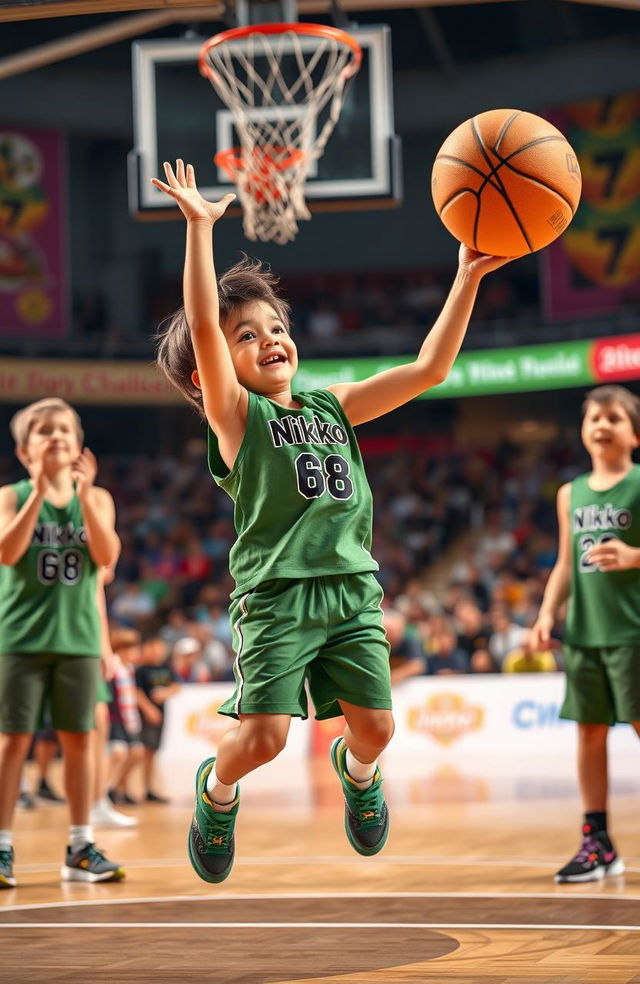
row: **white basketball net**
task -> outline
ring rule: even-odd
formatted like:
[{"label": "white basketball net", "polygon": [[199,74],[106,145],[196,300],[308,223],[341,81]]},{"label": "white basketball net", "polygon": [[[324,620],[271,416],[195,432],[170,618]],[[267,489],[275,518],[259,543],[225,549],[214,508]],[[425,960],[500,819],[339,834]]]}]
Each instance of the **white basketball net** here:
[{"label": "white basketball net", "polygon": [[311,167],[321,155],[339,117],[343,102],[346,80],[357,69],[347,67],[354,58],[353,48],[331,37],[303,36],[294,30],[275,34],[251,33],[242,42],[230,41],[209,48],[205,55],[206,72],[218,94],[232,112],[241,147],[216,155],[216,162],[236,184],[244,215],[244,232],[249,239],[285,243],[295,239],[299,220],[311,217],[304,198],[304,186]]}]

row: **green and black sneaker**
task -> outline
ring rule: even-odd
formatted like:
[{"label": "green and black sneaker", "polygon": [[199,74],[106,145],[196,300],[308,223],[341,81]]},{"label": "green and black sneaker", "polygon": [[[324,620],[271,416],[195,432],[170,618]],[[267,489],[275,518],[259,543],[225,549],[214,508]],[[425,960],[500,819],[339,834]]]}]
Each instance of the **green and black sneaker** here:
[{"label": "green and black sneaker", "polygon": [[196,774],[196,792],[194,813],[188,840],[188,852],[192,866],[201,879],[211,883],[219,883],[226,879],[230,873],[233,865],[235,849],[234,828],[239,806],[239,791],[230,812],[223,812],[215,810],[207,794],[206,787],[207,779],[215,761],[215,757],[203,760]]},{"label": "green and black sneaker", "polygon": [[381,851],[387,841],[389,830],[389,820],[388,811],[382,791],[382,775],[377,767],[372,785],[365,790],[360,790],[348,773],[346,767],[347,746],[341,736],[332,743],[330,753],[333,766],[341,781],[345,800],[345,828],[349,841],[360,855],[371,856]]},{"label": "green and black sneaker", "polygon": [[16,880],[13,874],[13,868],[14,852],[12,847],[0,850],[0,889],[8,889],[16,886]]}]

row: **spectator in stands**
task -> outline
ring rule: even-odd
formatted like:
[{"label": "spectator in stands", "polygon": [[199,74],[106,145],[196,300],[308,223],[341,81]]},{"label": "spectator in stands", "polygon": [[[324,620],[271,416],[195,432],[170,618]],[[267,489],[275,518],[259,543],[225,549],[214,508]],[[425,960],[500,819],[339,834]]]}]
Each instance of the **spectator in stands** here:
[{"label": "spectator in stands", "polygon": [[125,626],[132,627],[143,626],[154,612],[156,607],[152,597],[142,591],[139,583],[135,582],[126,585],[121,593],[117,596],[112,605],[112,615]]},{"label": "spectator in stands", "polygon": [[497,665],[501,668],[506,656],[514,649],[525,644],[527,637],[527,630],[513,621],[507,606],[501,602],[497,602],[492,605],[490,612],[490,621],[492,628],[489,644],[489,651]]},{"label": "spectator in stands", "polygon": [[494,567],[503,567],[517,544],[515,536],[503,527],[500,508],[493,507],[487,509],[484,526],[484,531],[477,544],[475,556],[475,562],[481,569],[489,563]]},{"label": "spectator in stands", "polygon": [[476,649],[471,658],[469,668],[469,672],[474,674],[483,673],[495,673],[500,672],[500,668],[496,664],[488,650],[484,649]]},{"label": "spectator in stands", "polygon": [[165,803],[169,800],[153,791],[155,758],[161,743],[164,720],[165,705],[168,699],[179,691],[180,687],[175,674],[167,661],[167,649],[165,641],[159,636],[149,638],[142,644],[141,665],[136,667],[135,675],[138,703],[142,719],[142,729],[141,736],[144,749],[144,774],[146,793],[145,798],[147,802]]},{"label": "spectator in stands", "polygon": [[405,616],[396,609],[389,608],[384,610],[383,617],[383,623],[390,649],[389,657],[390,661],[391,681],[392,685],[413,676],[424,674],[425,670],[425,657],[424,652],[417,636],[409,630]]},{"label": "spectator in stands", "polygon": [[211,675],[203,659],[203,647],[201,642],[193,636],[186,636],[177,640],[173,646],[171,657],[171,667],[177,680],[184,683],[204,683],[211,681]]},{"label": "spectator in stands", "polygon": [[478,650],[487,650],[491,629],[486,623],[485,617],[479,606],[469,599],[464,598],[457,602],[454,608],[454,624],[457,630],[456,647],[466,654],[467,666],[470,665],[473,654]]},{"label": "spectator in stands", "polygon": [[427,674],[432,675],[446,675],[466,673],[468,665],[467,658],[465,652],[457,646],[455,630],[448,620],[443,620],[433,637],[431,643],[431,651],[427,658]]},{"label": "spectator in stands", "polygon": [[132,804],[136,801],[128,794],[127,783],[131,775],[144,761],[144,750],[141,738],[142,723],[138,705],[135,676],[135,669],[141,658],[140,635],[138,631],[130,628],[115,627],[111,629],[110,638],[113,655],[113,677],[111,684],[113,698],[109,706],[110,714],[109,748],[110,752],[109,775],[109,797],[115,804]]},{"label": "spectator in stands", "polygon": [[319,300],[309,313],[307,321],[307,331],[310,337],[317,340],[325,341],[334,338],[340,332],[340,319],[338,313],[330,305],[326,300]]}]

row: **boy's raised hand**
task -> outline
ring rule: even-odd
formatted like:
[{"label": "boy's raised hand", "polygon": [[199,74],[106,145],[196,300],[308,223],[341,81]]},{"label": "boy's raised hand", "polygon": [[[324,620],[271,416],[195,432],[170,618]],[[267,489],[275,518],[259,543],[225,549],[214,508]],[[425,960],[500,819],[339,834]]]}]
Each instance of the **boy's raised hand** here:
[{"label": "boy's raised hand", "polygon": [[224,213],[229,205],[236,197],[233,193],[226,194],[219,202],[209,202],[200,195],[196,185],[193,165],[189,164],[185,165],[181,158],[176,161],[175,173],[168,161],[163,164],[167,182],[163,182],[156,178],[151,179],[152,183],[167,194],[174,198],[185,217],[189,221],[203,221],[209,223],[213,226]]},{"label": "boy's raised hand", "polygon": [[515,257],[501,257],[485,254],[477,251],[461,243],[459,251],[459,270],[466,271],[474,275],[480,277],[499,268],[507,263],[512,261]]},{"label": "boy's raised hand", "polygon": [[28,463],[28,471],[34,488],[39,495],[46,495],[49,488],[50,482],[44,467],[44,460],[45,456],[53,444],[53,440],[49,438],[44,440],[36,447],[31,456]]},{"label": "boy's raised hand", "polygon": [[76,484],[76,493],[80,499],[94,484],[98,468],[96,458],[90,450],[85,447],[80,455],[76,458],[72,464],[72,477]]}]

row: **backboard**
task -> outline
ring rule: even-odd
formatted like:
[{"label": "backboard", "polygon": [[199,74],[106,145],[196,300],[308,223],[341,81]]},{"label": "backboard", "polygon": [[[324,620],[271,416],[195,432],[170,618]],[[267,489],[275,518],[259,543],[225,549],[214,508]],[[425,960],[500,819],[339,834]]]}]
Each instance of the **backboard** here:
[{"label": "backboard", "polygon": [[[140,218],[169,218],[179,214],[172,200],[150,184],[151,177],[163,176],[162,162],[180,157],[194,164],[200,191],[207,199],[216,200],[234,187],[223,170],[213,164],[215,154],[238,144],[231,112],[198,70],[198,57],[203,41],[173,40],[136,41],[132,46],[133,72],[134,146],[129,159],[129,200],[131,213]],[[305,197],[311,211],[323,209],[347,209],[383,207],[401,203],[400,143],[394,132],[390,29],[384,26],[349,29],[364,51],[361,71],[350,81],[339,120],[322,156],[313,166],[305,187]],[[290,106],[289,114],[298,111]],[[269,112],[258,108],[255,113]]]}]

